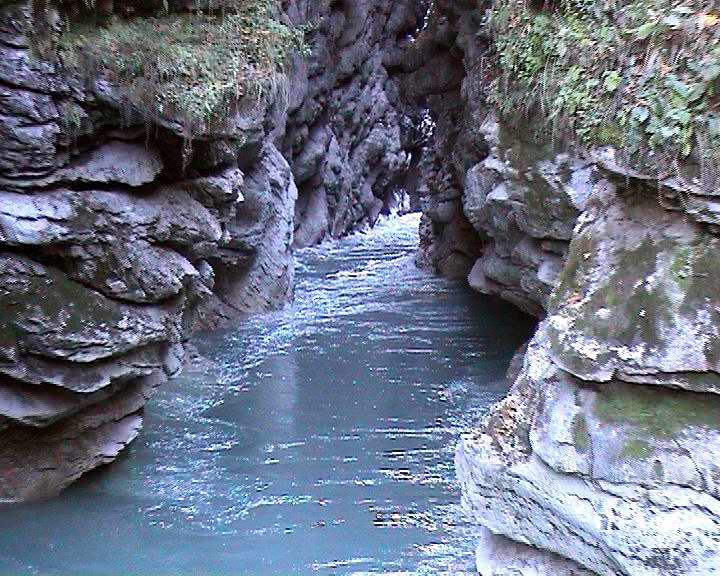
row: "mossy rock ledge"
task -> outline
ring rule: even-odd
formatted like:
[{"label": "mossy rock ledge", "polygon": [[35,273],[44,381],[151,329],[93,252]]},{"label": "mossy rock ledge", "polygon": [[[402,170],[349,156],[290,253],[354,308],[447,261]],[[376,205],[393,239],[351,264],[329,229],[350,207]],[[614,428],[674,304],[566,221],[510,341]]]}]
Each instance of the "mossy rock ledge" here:
[{"label": "mossy rock ledge", "polygon": [[[484,576],[519,574],[630,576],[703,576],[716,573],[719,565],[720,516],[717,463],[720,449],[718,233],[720,214],[717,198],[717,85],[720,12],[714,3],[641,0],[610,2],[500,0],[475,3],[459,1],[437,2],[415,47],[420,66],[410,74],[407,91],[416,100],[423,94],[437,123],[426,162],[427,206],[421,231],[421,262],[441,272],[460,261],[474,289],[506,299],[540,319],[519,374],[514,373],[510,395],[460,441],[455,459],[466,508],[486,530],[478,545],[478,568]],[[432,75],[441,62],[445,72]]]},{"label": "mossy rock ledge", "polygon": [[412,114],[401,101],[391,67],[422,22],[427,6],[414,0],[395,1],[390,11],[385,1],[173,0],[0,0],[0,432],[0,504],[51,497],[90,470],[113,460],[140,434],[144,407],[157,387],[183,370],[191,333],[285,305],[294,295],[294,249],[371,226],[399,201],[398,191],[420,147]]}]

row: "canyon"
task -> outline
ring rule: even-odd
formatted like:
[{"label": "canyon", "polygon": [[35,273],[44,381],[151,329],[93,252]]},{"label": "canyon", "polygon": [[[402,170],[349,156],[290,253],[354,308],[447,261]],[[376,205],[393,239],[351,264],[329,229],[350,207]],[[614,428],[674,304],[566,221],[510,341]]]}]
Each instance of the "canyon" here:
[{"label": "canyon", "polygon": [[[13,503],[53,496],[90,470],[114,460],[141,432],[144,407],[158,387],[182,372],[194,331],[221,326],[250,314],[275,309],[293,299],[295,250],[366,228],[395,209],[404,193],[422,208],[417,265],[508,301],[540,322],[532,339],[516,355],[509,370],[510,394],[461,439],[454,459],[466,509],[485,530],[478,544],[477,567],[482,576],[582,575],[697,576],[718,573],[720,425],[717,274],[719,210],[715,186],[704,178],[702,162],[691,173],[634,165],[616,145],[584,143],[542,130],[542,109],[515,123],[489,95],[488,55],[497,41],[488,22],[489,4],[467,0],[336,1],[284,0],[279,18],[290,27],[305,28],[308,53],[290,53],[279,84],[254,101],[240,100],[225,123],[188,137],[179,117],[141,114],[112,77],[75,75],[34,47],[39,23],[60,27],[52,4],[10,1],[0,4],[0,409],[0,502]],[[170,11],[183,15],[191,2],[171,2]]]}]

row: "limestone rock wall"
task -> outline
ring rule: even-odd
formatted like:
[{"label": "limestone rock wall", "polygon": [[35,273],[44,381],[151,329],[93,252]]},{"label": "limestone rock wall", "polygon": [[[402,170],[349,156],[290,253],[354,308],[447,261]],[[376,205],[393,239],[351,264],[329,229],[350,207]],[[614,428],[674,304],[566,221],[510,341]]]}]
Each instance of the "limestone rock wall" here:
[{"label": "limestone rock wall", "polygon": [[292,21],[313,23],[313,31],[309,41],[314,48],[309,60],[296,63],[298,68],[290,82],[290,106],[282,150],[290,162],[300,194],[296,208],[295,241],[296,246],[308,246],[325,237],[338,237],[350,230],[373,224],[381,212],[394,208],[398,192],[414,188],[408,181],[409,172],[419,158],[420,142],[412,108],[402,104],[394,72],[403,60],[404,51],[421,25],[428,3],[423,1],[382,2],[377,0],[333,1],[300,0],[286,3]]},{"label": "limestone rock wall", "polygon": [[[414,101],[426,104],[437,122],[434,145],[428,150],[429,178],[425,192],[422,260],[443,274],[467,273],[470,284],[482,292],[499,295],[542,320],[525,354],[522,369],[513,371],[511,394],[458,445],[456,465],[466,507],[486,530],[478,548],[478,568],[482,576],[550,574],[599,574],[605,576],[694,576],[720,574],[720,496],[717,490],[720,423],[717,354],[720,291],[714,280],[720,259],[713,194],[679,178],[656,179],[627,167],[612,148],[584,150],[548,135],[543,117],[512,126],[498,119],[485,97],[488,73],[482,57],[493,46],[484,26],[485,5],[457,0],[437,1],[427,29],[422,33],[408,62],[405,93]],[[461,78],[445,76],[452,66],[461,66]]]},{"label": "limestone rock wall", "polygon": [[[293,245],[307,245],[373,223],[381,211],[390,207],[412,161],[413,127],[400,105],[397,88],[386,69],[423,20],[423,3],[413,2],[285,1],[283,18],[308,27],[310,58],[294,57],[287,70],[288,81],[259,103],[243,106],[216,132],[195,135],[189,159],[180,124],[173,116],[136,120],[111,78],[76,78],[34,50],[32,33],[36,25],[29,1],[1,2],[0,6],[0,503],[51,496],[91,468],[112,460],[140,431],[143,407],[156,388],[183,368],[186,338],[195,327],[212,327],[239,314],[277,307],[291,298],[293,287]],[[36,2],[34,9],[50,9],[51,5]],[[185,3],[172,3],[172,9],[185,9]]]},{"label": "limestone rock wall", "polygon": [[469,33],[475,22],[472,4],[452,6],[447,2],[434,2],[423,31],[404,57],[399,73],[403,98],[417,108],[426,110],[434,125],[431,141],[424,147],[420,163],[421,177],[420,193],[423,213],[420,230],[420,248],[417,259],[418,265],[454,278],[465,278],[481,253],[484,237],[471,224],[462,208],[464,184],[467,171],[487,156],[487,145],[482,138],[474,138],[475,107],[467,105],[466,65],[464,54],[459,45],[461,27]]}]

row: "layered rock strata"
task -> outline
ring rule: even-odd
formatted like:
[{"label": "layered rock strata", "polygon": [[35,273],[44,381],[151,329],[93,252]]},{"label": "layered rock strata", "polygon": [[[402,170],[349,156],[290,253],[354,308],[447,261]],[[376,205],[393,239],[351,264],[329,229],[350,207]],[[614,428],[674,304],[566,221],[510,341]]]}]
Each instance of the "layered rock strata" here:
[{"label": "layered rock strata", "polygon": [[[482,62],[493,42],[486,30],[485,4],[439,0],[407,66],[409,98],[425,102],[438,122],[430,163],[443,156],[451,161],[430,174],[426,194],[421,259],[442,273],[467,271],[470,284],[482,292],[503,297],[542,320],[524,356],[521,369],[513,372],[511,394],[457,447],[456,464],[466,508],[486,530],[478,547],[478,569],[483,576],[554,574],[599,574],[605,576],[700,576],[720,573],[720,500],[717,463],[720,452],[720,398],[718,394],[718,289],[714,280],[719,262],[715,195],[695,182],[668,176],[662,178],[629,168],[613,147],[584,150],[542,132],[543,118],[530,118],[521,127],[498,120],[486,97],[487,71]],[[463,67],[460,79],[436,75],[421,86],[415,79],[433,74],[433,61]],[[446,264],[461,253],[462,266]],[[469,222],[475,235],[466,236]]]},{"label": "layered rock strata", "polygon": [[[0,430],[0,502],[14,502],[52,495],[95,466],[111,461],[140,432],[143,406],[157,387],[182,369],[187,338],[192,328],[213,326],[239,314],[273,308],[285,303],[293,293],[292,245],[306,245],[373,223],[381,211],[391,208],[417,143],[386,67],[417,28],[425,11],[415,2],[286,2],[281,19],[308,26],[309,57],[294,55],[287,67],[287,81],[252,105],[238,105],[221,129],[194,135],[189,158],[187,136],[177,118],[128,113],[121,89],[99,71],[96,78],[77,77],[37,51],[39,8],[49,34],[57,21],[48,3],[3,2],[0,8]],[[186,10],[186,3],[171,3],[171,10]]]}]

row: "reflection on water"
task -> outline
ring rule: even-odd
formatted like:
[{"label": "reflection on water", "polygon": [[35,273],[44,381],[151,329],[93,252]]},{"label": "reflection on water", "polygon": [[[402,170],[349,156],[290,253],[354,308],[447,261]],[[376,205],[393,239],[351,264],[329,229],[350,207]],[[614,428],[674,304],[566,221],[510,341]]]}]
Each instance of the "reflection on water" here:
[{"label": "reflection on water", "polygon": [[305,251],[299,256],[297,302],[288,310],[247,320],[230,330],[197,337],[200,359],[196,368],[164,387],[147,410],[145,433],[117,463],[91,475],[56,500],[2,511],[0,518],[0,573],[61,575],[280,574],[460,574],[473,572],[472,527],[462,521],[452,461],[455,438],[506,392],[503,375],[512,354],[527,336],[530,322],[507,305],[476,295],[461,285],[424,275],[413,267],[418,216],[408,215],[339,243]]}]

